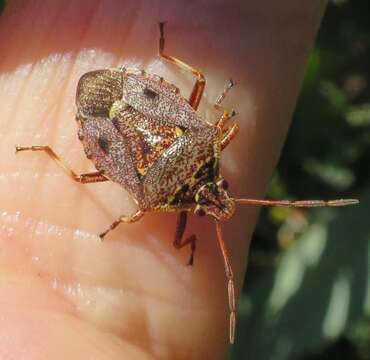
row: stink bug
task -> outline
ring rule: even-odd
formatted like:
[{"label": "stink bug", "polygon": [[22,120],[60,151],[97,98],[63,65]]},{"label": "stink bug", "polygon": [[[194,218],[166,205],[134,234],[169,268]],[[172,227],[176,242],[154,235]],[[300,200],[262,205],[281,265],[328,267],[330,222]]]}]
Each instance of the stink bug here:
[{"label": "stink bug", "polygon": [[236,304],[234,290],[234,278],[220,223],[233,217],[236,204],[278,206],[308,207],[325,206],[343,206],[358,203],[353,199],[346,199],[327,201],[316,200],[296,201],[278,201],[247,199],[236,199],[229,196],[227,190],[228,184],[220,174],[220,160],[221,154],[238,132],[237,124],[227,127],[227,123],[236,113],[222,107],[221,103],[233,85],[232,80],[228,83],[214,105],[222,114],[214,124],[206,122],[196,112],[204,91],[206,81],[202,73],[178,59],[164,53],[164,23],[160,23],[159,53],[161,57],[180,68],[192,73],[197,78],[188,101],[181,95],[176,87],[157,76],[135,69],[116,68],[93,71],[84,74],[79,81],[76,94],[78,135],[82,143],[87,157],[94,163],[97,171],[92,173],[77,175],[49,146],[16,147],[16,151],[44,151],[76,181],[82,183],[90,183],[110,180],[116,182],[131,193],[139,208],[132,216],[122,216],[112,223],[109,228],[99,235],[102,239],[122,222],[129,223],[139,220],[145,213],[155,211],[179,211],[173,246],[179,249],[187,245],[192,248],[188,264],[192,266],[196,243],[195,234],[183,240],[188,212],[192,211],[199,216],[208,215],[215,221],[217,237],[225,265],[228,288],[230,319],[229,331],[230,343],[234,342],[236,315]]}]

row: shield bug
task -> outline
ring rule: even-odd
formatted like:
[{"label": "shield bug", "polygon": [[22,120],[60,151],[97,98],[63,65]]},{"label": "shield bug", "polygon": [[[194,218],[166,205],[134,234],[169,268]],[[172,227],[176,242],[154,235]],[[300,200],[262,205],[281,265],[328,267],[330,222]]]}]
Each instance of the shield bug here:
[{"label": "shield bug", "polygon": [[222,113],[214,124],[206,122],[196,112],[204,91],[206,80],[202,73],[180,60],[164,53],[164,23],[160,23],[159,53],[162,58],[182,69],[192,73],[197,79],[188,100],[183,97],[175,86],[157,76],[135,69],[118,68],[93,71],[84,74],[79,81],[76,95],[78,136],[82,143],[87,157],[94,163],[97,171],[92,173],[77,175],[49,146],[16,147],[16,151],[44,151],[76,181],[82,183],[114,181],[131,193],[139,208],[132,216],[121,216],[111,224],[109,228],[99,235],[102,239],[122,222],[131,223],[139,220],[145,213],[155,211],[174,211],[179,212],[173,245],[179,249],[189,244],[191,251],[188,264],[192,266],[196,244],[195,234],[184,239],[188,213],[192,211],[198,216],[208,215],[215,221],[217,237],[223,257],[228,285],[228,291],[230,320],[229,331],[230,343],[234,342],[236,315],[236,304],[234,290],[234,277],[220,224],[233,216],[236,204],[299,207],[334,206],[343,206],[359,203],[354,199],[344,199],[327,201],[317,200],[294,201],[278,200],[238,199],[230,197],[227,191],[228,185],[220,172],[220,160],[221,154],[238,132],[238,125],[225,126],[236,113],[221,106],[223,100],[233,85],[232,80],[227,84],[213,106]]}]

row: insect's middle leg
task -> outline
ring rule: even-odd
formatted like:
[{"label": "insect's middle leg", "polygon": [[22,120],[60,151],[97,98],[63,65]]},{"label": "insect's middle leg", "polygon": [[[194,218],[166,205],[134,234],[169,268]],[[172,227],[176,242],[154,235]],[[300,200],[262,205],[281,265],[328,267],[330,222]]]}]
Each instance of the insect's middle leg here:
[{"label": "insect's middle leg", "polygon": [[180,249],[186,245],[190,245],[191,251],[190,257],[188,263],[188,265],[193,265],[194,261],[194,255],[196,248],[196,237],[194,234],[187,238],[183,241],[183,236],[186,228],[187,218],[187,212],[185,211],[181,211],[178,216],[177,226],[176,227],[175,238],[173,244],[176,249]]},{"label": "insect's middle leg", "polygon": [[60,157],[48,146],[32,146],[28,147],[16,146],[16,153],[23,151],[43,151],[50,157],[75,181],[81,183],[92,183],[96,182],[109,181],[101,172],[95,172],[84,174],[76,174],[61,157]]},{"label": "insect's middle leg", "polygon": [[130,216],[121,216],[111,224],[109,228],[100,234],[99,235],[100,239],[103,240],[106,235],[111,231],[116,228],[119,224],[123,222],[126,223],[133,223],[139,220],[143,217],[144,213],[143,211],[139,210],[137,212]]},{"label": "insect's middle leg", "polygon": [[196,82],[192,90],[189,100],[189,104],[195,109],[197,109],[201,100],[204,90],[206,81],[204,75],[198,70],[190,66],[184,62],[172,56],[165,54],[164,51],[165,40],[164,35],[164,22],[159,22],[160,29],[159,52],[160,56],[170,62],[184,70],[188,71],[195,75],[197,78]]}]

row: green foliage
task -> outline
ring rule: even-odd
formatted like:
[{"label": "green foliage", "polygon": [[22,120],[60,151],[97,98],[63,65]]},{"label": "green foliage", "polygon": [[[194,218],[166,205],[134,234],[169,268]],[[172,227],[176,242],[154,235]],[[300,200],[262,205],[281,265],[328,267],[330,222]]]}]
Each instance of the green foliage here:
[{"label": "green foliage", "polygon": [[247,277],[243,296],[241,300],[237,342],[231,358],[260,360],[279,359],[370,359],[370,295],[369,291],[370,275],[370,186],[369,182],[370,174],[370,30],[368,0],[350,1],[341,0],[330,3],[317,40],[317,45],[310,57],[300,98],[295,112],[293,124],[276,173],[272,181],[268,197],[272,198],[317,199],[360,197],[361,203],[358,207],[304,211],[293,209],[263,209],[253,240]]},{"label": "green foliage", "polygon": [[0,15],[5,7],[5,0],[0,0]]},{"label": "green foliage", "polygon": [[[370,300],[368,291],[370,260],[370,222],[364,221],[370,212],[370,187],[368,193],[363,197],[359,207],[343,209],[338,213],[332,209],[321,209],[315,213],[312,220],[305,231],[288,250],[282,253],[275,266],[270,266],[257,281],[247,285],[247,290],[242,301],[238,327],[238,340],[235,350],[235,359],[297,359],[307,351],[323,347],[328,342],[332,342],[339,336],[345,334],[354,341],[365,344],[370,334],[360,330],[359,325],[368,316],[370,321]],[[357,326],[357,334],[353,333]]]}]

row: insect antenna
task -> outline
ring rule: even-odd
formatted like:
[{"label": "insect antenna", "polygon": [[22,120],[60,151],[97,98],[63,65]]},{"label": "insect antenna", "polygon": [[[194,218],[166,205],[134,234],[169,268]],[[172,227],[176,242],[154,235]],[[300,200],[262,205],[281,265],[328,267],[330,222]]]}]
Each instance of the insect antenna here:
[{"label": "insect antenna", "polygon": [[328,206],[335,207],[352,205],[360,203],[358,199],[345,199],[327,200],[329,201],[321,200],[302,200],[298,201],[280,200],[274,200],[252,199],[234,199],[235,202],[245,205],[275,206],[284,207],[303,207],[307,208],[314,207],[319,207]]},{"label": "insect antenna", "polygon": [[234,285],[234,277],[232,269],[229,258],[228,252],[225,245],[224,238],[220,222],[216,221],[216,227],[217,237],[223,257],[225,268],[225,273],[228,280],[228,294],[230,315],[229,334],[230,343],[233,344],[235,336],[236,314],[235,292]]}]

